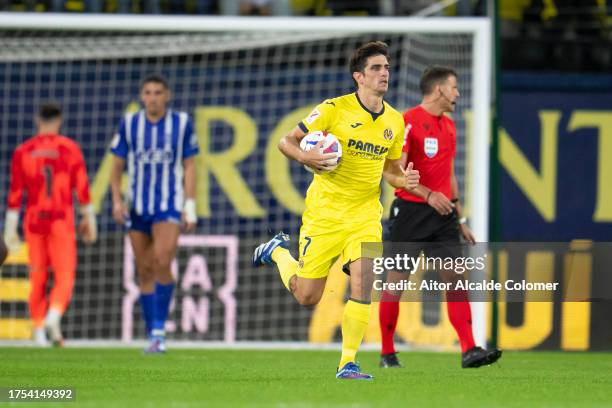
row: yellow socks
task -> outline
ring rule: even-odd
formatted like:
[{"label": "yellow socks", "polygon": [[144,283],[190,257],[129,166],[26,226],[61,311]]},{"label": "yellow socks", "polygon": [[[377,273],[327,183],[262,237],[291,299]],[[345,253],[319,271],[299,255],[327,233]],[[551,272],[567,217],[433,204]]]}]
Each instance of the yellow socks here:
[{"label": "yellow socks", "polygon": [[370,310],[370,303],[365,304],[350,299],[345,305],[342,322],[342,354],[339,366],[340,369],[349,362],[355,362],[355,356],[363,338],[369,322]]},{"label": "yellow socks", "polygon": [[[339,367],[340,369],[349,362],[355,362],[355,357],[358,349],[362,341],[369,322],[370,311],[371,303],[361,303],[350,298],[345,305],[342,322],[342,354]],[[272,253],[272,259],[276,264],[278,268],[282,282],[287,289],[291,291],[289,284],[291,277],[295,275],[298,267],[298,263],[291,255],[289,251],[278,246]]]},{"label": "yellow socks", "polygon": [[292,276],[296,274],[298,263],[291,255],[289,251],[279,246],[273,250],[271,257],[276,264],[279,270],[281,279],[285,287],[291,292],[291,289],[289,285],[289,282]]}]

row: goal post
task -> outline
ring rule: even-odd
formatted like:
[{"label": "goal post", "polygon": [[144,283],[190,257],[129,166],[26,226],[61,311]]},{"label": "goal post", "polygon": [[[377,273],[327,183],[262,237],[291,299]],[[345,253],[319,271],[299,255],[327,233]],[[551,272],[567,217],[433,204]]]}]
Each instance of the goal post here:
[{"label": "goal post", "polygon": [[[100,242],[94,247],[79,246],[79,263],[74,298],[63,322],[67,338],[90,339],[122,339],[143,338],[133,281],[126,281],[125,269],[130,255],[125,249],[122,230],[113,223],[108,188],[109,158],[107,149],[122,113],[138,107],[138,82],[146,73],[159,72],[168,78],[173,92],[172,107],[192,114],[202,151],[198,159],[198,237],[184,242],[217,243],[202,247],[187,245],[180,247],[174,269],[181,276],[169,323],[175,340],[246,341],[307,341],[314,337],[309,322],[314,313],[297,306],[272,270],[255,270],[250,266],[251,248],[269,237],[269,231],[284,230],[297,238],[304,193],[312,175],[287,160],[275,149],[276,141],[322,100],[353,91],[346,59],[359,44],[378,39],[390,43],[391,81],[386,99],[400,111],[419,103],[418,80],[423,69],[432,64],[450,65],[458,71],[461,96],[453,117],[457,125],[458,149],[456,171],[470,224],[479,242],[488,241],[488,196],[491,72],[491,28],[487,18],[328,18],[157,16],[0,13],[0,129],[2,133],[0,144],[0,200],[6,202],[10,158],[15,146],[32,135],[34,111],[43,100],[57,100],[63,105],[66,119],[62,132],[78,141],[83,149],[98,213]],[[23,334],[27,318],[27,306],[22,299],[0,300],[0,336],[17,327]],[[486,329],[486,306],[473,303],[475,339],[484,346]],[[19,263],[2,268],[0,279],[25,280],[28,271]],[[384,187],[383,202],[388,206],[393,196],[390,188]],[[316,338],[338,339],[332,331]],[[126,312],[135,325],[126,329]],[[228,286],[228,269],[232,269],[232,284]]]}]

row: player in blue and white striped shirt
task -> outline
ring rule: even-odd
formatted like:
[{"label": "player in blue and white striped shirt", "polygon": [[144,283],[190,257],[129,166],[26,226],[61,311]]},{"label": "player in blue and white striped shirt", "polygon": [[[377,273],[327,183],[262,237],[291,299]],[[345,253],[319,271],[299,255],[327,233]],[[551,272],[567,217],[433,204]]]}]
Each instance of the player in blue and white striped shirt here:
[{"label": "player in blue and white striped shirt", "polygon": [[[111,151],[114,156],[111,174],[111,184],[113,204],[113,216],[116,221],[127,226],[136,261],[143,313],[146,329],[151,342],[146,352],[165,352],[165,335],[164,328],[175,283],[171,274],[171,263],[175,254],[182,221],[185,231],[193,231],[197,221],[195,205],[195,155],[199,152],[198,145],[192,122],[186,113],[169,110],[170,91],[167,81],[159,75],[149,75],[141,82],[140,97],[145,109],[125,115],[111,144]],[[127,202],[122,197],[120,187],[122,175],[126,161],[128,166],[129,184]]]}]

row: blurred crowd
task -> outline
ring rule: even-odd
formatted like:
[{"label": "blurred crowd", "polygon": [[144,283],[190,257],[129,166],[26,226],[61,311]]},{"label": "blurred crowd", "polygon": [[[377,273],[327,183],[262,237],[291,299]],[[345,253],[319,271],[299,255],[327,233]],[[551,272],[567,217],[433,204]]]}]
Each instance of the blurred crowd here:
[{"label": "blurred crowd", "polygon": [[545,70],[583,72],[612,72],[612,0],[500,0],[500,32],[502,39],[502,68],[510,70]]},{"label": "blurred crowd", "polygon": [[[612,72],[612,0],[498,0],[502,46],[502,64],[504,69],[519,70],[545,70],[578,71],[586,69],[590,71]],[[490,15],[487,7],[493,0],[284,0],[0,0],[0,11],[32,11],[108,13],[178,14],[223,15],[265,15],[280,16],[301,15],[324,16],[395,16],[400,15],[457,16]]]},{"label": "blurred crowd", "polygon": [[407,15],[423,12],[428,15],[472,15],[482,1],[460,0],[448,8],[440,4],[440,0],[0,0],[0,9],[16,11],[86,12],[95,13],[134,13],[157,14],[202,14],[225,15],[313,15],[321,16],[342,15],[364,16],[371,15]]}]

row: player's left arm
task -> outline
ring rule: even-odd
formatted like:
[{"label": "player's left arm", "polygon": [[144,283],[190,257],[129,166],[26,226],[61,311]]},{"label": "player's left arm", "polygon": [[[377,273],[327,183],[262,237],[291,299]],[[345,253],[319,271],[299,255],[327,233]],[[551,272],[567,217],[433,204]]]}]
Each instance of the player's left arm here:
[{"label": "player's left arm", "polygon": [[419,171],[413,168],[413,163],[409,162],[405,168],[403,168],[403,161],[401,157],[397,159],[386,159],[384,164],[383,177],[389,184],[396,188],[401,188],[410,191],[416,188],[419,184]]},{"label": "player's left arm", "polygon": [[403,153],[404,142],[407,136],[405,133],[404,120],[400,118],[395,129],[395,135],[384,164],[383,171],[383,179],[396,188],[401,188],[411,192],[418,187],[420,178],[418,170],[413,169],[413,163],[407,161],[407,155]]},{"label": "player's left arm", "polygon": [[184,190],[186,199],[184,205],[184,209],[182,217],[185,231],[190,233],[194,230],[197,223],[197,217],[195,201],[196,179],[196,172],[195,157],[193,156],[183,160],[184,174]]},{"label": "player's left arm", "polygon": [[182,214],[183,227],[186,233],[194,231],[197,223],[197,217],[195,196],[196,192],[196,164],[195,157],[199,152],[199,148],[197,136],[193,128],[192,121],[189,119],[186,126],[183,149],[184,188],[185,196],[185,201]]},{"label": "player's left arm", "polygon": [[459,226],[460,232],[463,238],[469,243],[474,244],[475,242],[475,238],[472,231],[467,224],[464,216],[463,215],[463,210],[460,201],[460,193],[457,180],[455,175],[454,164],[454,159],[451,166],[451,193],[453,198],[454,206],[458,216],[459,220]]},{"label": "player's left arm", "polygon": [[81,218],[78,228],[79,234],[86,244],[93,244],[97,239],[97,222],[94,209],[91,200],[89,185],[84,157],[80,148],[75,143],[73,152],[75,159],[72,171],[73,189],[76,190],[77,199],[79,203]]}]

